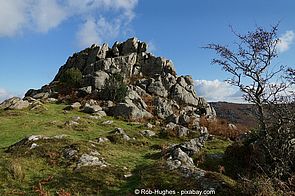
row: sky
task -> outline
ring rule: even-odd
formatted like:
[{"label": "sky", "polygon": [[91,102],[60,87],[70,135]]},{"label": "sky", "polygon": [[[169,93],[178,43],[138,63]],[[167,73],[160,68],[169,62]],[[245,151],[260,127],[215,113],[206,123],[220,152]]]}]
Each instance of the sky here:
[{"label": "sky", "polygon": [[229,26],[241,34],[255,30],[256,25],[267,28],[280,22],[278,34],[281,39],[278,63],[295,68],[295,11],[295,0],[278,1],[274,0],[250,0],[246,1],[228,0],[143,0],[0,0],[0,101],[12,96],[23,96],[27,90],[33,88],[37,89],[52,81],[60,66],[64,64],[69,56],[95,43],[100,44],[107,42],[110,46],[116,41],[123,41],[131,37],[135,37],[149,44],[149,49],[155,56],[163,56],[173,61],[178,75],[191,75],[195,81],[197,94],[206,98],[210,101],[218,101],[241,102],[241,93],[223,81],[230,76],[215,65],[211,65],[212,58],[216,57],[214,52],[201,48],[210,43],[230,44],[236,40]]}]

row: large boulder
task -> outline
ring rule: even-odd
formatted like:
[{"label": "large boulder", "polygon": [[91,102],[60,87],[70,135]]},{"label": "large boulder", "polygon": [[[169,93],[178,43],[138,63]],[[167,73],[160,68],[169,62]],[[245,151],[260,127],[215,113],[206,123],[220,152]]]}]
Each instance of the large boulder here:
[{"label": "large boulder", "polygon": [[110,113],[114,116],[117,117],[122,117],[125,119],[136,120],[149,119],[153,117],[154,116],[145,110],[140,110],[135,104],[129,103],[120,103],[110,109]]},{"label": "large boulder", "polygon": [[205,176],[206,171],[203,170],[196,167],[194,163],[192,158],[184,151],[181,148],[177,147],[175,148],[174,148],[165,155],[167,157],[168,157],[166,161],[167,168],[170,170],[173,170],[178,169],[184,177],[194,177],[195,179],[199,179]]},{"label": "large boulder", "polygon": [[83,109],[84,112],[87,113],[91,114],[96,113],[103,110],[102,109],[99,105],[91,105],[87,103],[86,103]]},{"label": "large boulder", "polygon": [[5,100],[0,104],[0,109],[6,109],[10,107],[10,106],[15,104],[20,101],[21,101],[21,98],[17,97],[12,97],[12,98]]},{"label": "large boulder", "polygon": [[198,97],[193,93],[188,91],[185,87],[181,86],[182,85],[178,83],[172,87],[171,92],[171,98],[175,100],[180,104],[187,105],[198,106],[199,102],[198,101]]},{"label": "large boulder", "polygon": [[9,109],[14,110],[14,109],[18,110],[28,108],[30,106],[30,102],[26,100],[22,100],[21,98],[17,97],[13,97],[4,101],[0,104],[0,109]]}]

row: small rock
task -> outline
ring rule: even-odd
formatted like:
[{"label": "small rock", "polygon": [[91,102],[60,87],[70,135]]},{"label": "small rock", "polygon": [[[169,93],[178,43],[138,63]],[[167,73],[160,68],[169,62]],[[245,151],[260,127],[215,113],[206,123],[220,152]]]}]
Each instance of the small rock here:
[{"label": "small rock", "polygon": [[120,135],[124,140],[129,141],[130,139],[130,138],[125,132],[122,128],[117,128],[113,131],[110,132],[115,135]]},{"label": "small rock", "polygon": [[79,109],[81,107],[81,103],[77,102],[74,103],[69,106],[73,109]]},{"label": "small rock", "polygon": [[87,116],[87,118],[96,120],[101,119],[101,116],[95,116],[89,115],[91,116]]},{"label": "small rock", "polygon": [[59,101],[58,100],[54,98],[49,98],[48,97],[47,102],[51,103],[55,103]]},{"label": "small rock", "polygon": [[77,168],[79,168],[85,166],[94,166],[107,167],[107,165],[104,161],[103,159],[99,159],[97,156],[93,156],[88,154],[82,154],[82,155],[78,161]]},{"label": "small rock", "polygon": [[234,130],[238,130],[236,125],[235,125],[231,123],[228,124],[229,129]]},{"label": "small rock", "polygon": [[178,124],[175,128],[177,132],[177,136],[179,137],[183,137],[187,136],[190,132],[191,131],[187,128],[183,126],[179,125]]},{"label": "small rock", "polygon": [[132,176],[131,172],[130,174],[125,174],[124,177],[125,178],[133,177]]},{"label": "small rock", "polygon": [[146,126],[148,129],[152,129],[156,126],[151,124],[152,123],[147,123]]},{"label": "small rock", "polygon": [[65,114],[68,114],[70,112],[66,110],[63,110],[64,115]]},{"label": "small rock", "polygon": [[102,143],[109,142],[111,141],[107,138],[103,137],[99,137],[97,140],[98,143]]},{"label": "small rock", "polygon": [[85,87],[79,88],[79,92],[83,95],[91,94],[92,90],[92,86],[89,86]]},{"label": "small rock", "polygon": [[71,120],[70,121],[66,121],[65,124],[65,125],[72,126],[79,125],[79,123],[75,121]]},{"label": "small rock", "polygon": [[32,143],[31,147],[29,148],[32,149],[33,149],[37,147],[39,145],[35,143]]},{"label": "small rock", "polygon": [[30,141],[37,141],[44,138],[43,136],[39,135],[34,135],[30,136],[27,140]]},{"label": "small rock", "polygon": [[109,125],[113,123],[113,121],[112,120],[108,120],[101,123],[104,125]]},{"label": "small rock", "polygon": [[107,116],[106,112],[104,111],[99,111],[93,114],[100,116],[101,117]]},{"label": "small rock", "polygon": [[167,124],[166,127],[168,129],[174,129],[177,125],[175,123],[171,122]]},{"label": "small rock", "polygon": [[140,134],[146,137],[151,137],[156,135],[155,132],[154,132],[150,130],[142,130],[138,132],[140,133]]},{"label": "small rock", "polygon": [[78,150],[71,147],[69,147],[65,149],[64,148],[63,155],[66,159],[71,159],[75,158],[78,152]]},{"label": "small rock", "polygon": [[82,118],[79,116],[75,116],[71,118],[73,119],[72,120],[77,122],[78,121]]},{"label": "small rock", "polygon": [[63,139],[69,135],[61,134],[61,135],[57,135],[52,137],[52,138],[57,139]]},{"label": "small rock", "polygon": [[95,150],[96,151],[92,151],[91,150],[90,155],[95,156],[100,156],[100,153]]}]

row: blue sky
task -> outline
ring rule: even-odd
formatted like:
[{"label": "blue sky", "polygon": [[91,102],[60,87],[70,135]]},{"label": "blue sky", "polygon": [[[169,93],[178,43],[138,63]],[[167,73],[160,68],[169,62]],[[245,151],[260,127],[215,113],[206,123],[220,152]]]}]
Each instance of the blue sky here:
[{"label": "blue sky", "polygon": [[295,0],[280,1],[270,0],[250,0],[246,1],[226,0],[186,0],[182,1],[172,0],[0,0],[0,100],[15,95],[21,96],[30,88],[39,88],[53,79],[60,66],[64,64],[69,56],[76,52],[89,46],[93,43],[102,43],[106,42],[112,45],[114,41],[122,41],[134,36],[149,43],[151,52],[158,56],[163,56],[173,61],[179,75],[192,75],[196,83],[197,93],[213,101],[223,100],[232,101],[238,101],[240,94],[236,90],[223,82],[228,76],[219,67],[210,65],[211,59],[215,56],[213,52],[200,48],[209,43],[217,43],[228,44],[232,43],[234,37],[229,27],[230,24],[236,31],[243,33],[254,30],[256,25],[268,28],[280,21],[279,31],[282,41],[280,48],[279,63],[295,67],[295,47],[294,43],[295,21]]}]

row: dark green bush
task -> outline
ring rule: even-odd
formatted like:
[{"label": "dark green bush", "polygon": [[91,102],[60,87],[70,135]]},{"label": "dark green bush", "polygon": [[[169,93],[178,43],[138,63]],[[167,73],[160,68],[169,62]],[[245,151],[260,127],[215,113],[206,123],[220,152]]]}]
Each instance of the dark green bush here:
[{"label": "dark green bush", "polygon": [[107,79],[104,87],[100,95],[101,99],[105,100],[109,100],[117,102],[122,102],[127,94],[128,87],[127,86],[123,81],[123,77],[118,73],[114,73],[116,74],[113,74]]},{"label": "dark green bush", "polygon": [[70,87],[79,87],[81,83],[82,79],[82,75],[81,71],[77,68],[73,68],[75,67],[68,69],[64,72],[61,74],[60,78],[60,82],[61,82],[66,85]]}]

